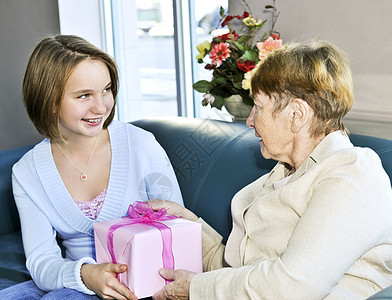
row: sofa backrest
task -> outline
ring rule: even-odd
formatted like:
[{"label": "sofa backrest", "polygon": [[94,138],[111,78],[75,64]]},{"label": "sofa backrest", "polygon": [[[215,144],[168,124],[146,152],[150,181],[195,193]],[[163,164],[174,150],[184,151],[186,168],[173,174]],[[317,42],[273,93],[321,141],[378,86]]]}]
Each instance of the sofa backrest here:
[{"label": "sofa backrest", "polygon": [[12,170],[12,166],[33,146],[29,145],[23,147],[0,151],[0,235],[13,232],[18,231],[20,227],[19,219],[17,211],[12,192],[11,176]]},{"label": "sofa backrest", "polygon": [[194,212],[212,226],[226,238],[231,228],[231,220],[230,205],[232,197],[243,187],[271,169],[276,163],[271,160],[265,160],[261,155],[258,140],[254,135],[253,131],[247,129],[244,124],[199,119],[183,118],[176,118],[140,120],[132,123],[153,133],[158,141],[166,151],[176,173],[186,207]]},{"label": "sofa backrest", "polygon": [[[262,157],[258,138],[254,136],[254,131],[242,123],[234,123],[211,120],[195,119],[174,117],[172,118],[139,120],[132,123],[153,133],[158,141],[166,151],[173,166],[180,186],[186,207],[193,211],[216,229],[226,240],[231,230],[231,222],[230,205],[232,197],[242,188],[270,170],[277,163],[272,160],[267,160]],[[371,148],[377,152],[381,159],[384,167],[391,179],[392,173],[392,141],[373,137],[352,134],[350,137],[354,145]]]},{"label": "sofa backrest", "polygon": [[[132,123],[153,133],[158,141],[166,151],[173,166],[180,186],[186,207],[192,210],[215,228],[226,240],[231,230],[231,222],[230,205],[232,197],[242,188],[262,175],[270,171],[276,162],[272,160],[266,160],[261,155],[258,140],[254,135],[253,130],[249,129],[242,123],[234,123],[212,120],[173,117],[169,118],[143,119]],[[0,151],[0,234],[17,231],[20,227],[19,220],[12,193],[11,178],[11,170],[13,165],[33,146],[28,146]],[[392,141],[374,137],[352,134],[350,138],[355,146],[370,147],[377,152],[381,159],[384,167],[390,178],[392,177]]]}]

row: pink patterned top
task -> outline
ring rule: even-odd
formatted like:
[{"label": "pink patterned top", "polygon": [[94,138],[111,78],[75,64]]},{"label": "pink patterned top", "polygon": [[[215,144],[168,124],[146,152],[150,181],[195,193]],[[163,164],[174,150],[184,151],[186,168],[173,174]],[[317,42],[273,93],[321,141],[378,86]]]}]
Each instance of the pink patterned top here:
[{"label": "pink patterned top", "polygon": [[85,214],[85,216],[91,219],[91,220],[95,220],[98,216],[102,207],[104,201],[106,196],[107,189],[104,189],[99,195],[90,201],[86,201],[74,200],[77,205],[81,211]]}]

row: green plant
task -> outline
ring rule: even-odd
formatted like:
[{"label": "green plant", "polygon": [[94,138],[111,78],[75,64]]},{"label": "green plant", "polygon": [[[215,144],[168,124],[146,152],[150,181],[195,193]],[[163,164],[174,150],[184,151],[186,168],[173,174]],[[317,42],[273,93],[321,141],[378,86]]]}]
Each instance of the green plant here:
[{"label": "green plant", "polygon": [[[197,47],[199,53],[196,57],[199,63],[205,63],[205,69],[213,71],[211,80],[200,80],[193,84],[193,88],[197,91],[203,94],[202,106],[208,105],[221,109],[224,104],[224,99],[235,94],[241,95],[244,102],[249,105],[253,105],[253,100],[249,91],[249,82],[250,73],[265,55],[268,52],[280,47],[282,44],[279,34],[273,31],[278,13],[275,7],[275,0],[273,5],[268,5],[264,8],[272,10],[272,23],[270,31],[262,33],[261,31],[266,22],[255,18],[246,10],[242,15],[227,15],[221,6],[220,13],[221,17],[220,26],[227,29],[227,33],[213,37],[211,42],[207,41],[200,43]],[[249,10],[248,4],[244,1],[247,8]]]}]

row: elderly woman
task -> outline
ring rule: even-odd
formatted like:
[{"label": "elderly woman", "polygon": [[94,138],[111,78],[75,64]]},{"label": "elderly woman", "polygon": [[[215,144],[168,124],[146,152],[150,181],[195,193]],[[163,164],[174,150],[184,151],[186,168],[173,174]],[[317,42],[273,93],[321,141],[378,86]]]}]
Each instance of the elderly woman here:
[{"label": "elderly woman", "polygon": [[232,200],[233,229],[225,247],[221,242],[221,236],[191,212],[175,204],[154,200],[150,202],[154,208],[166,207],[173,214],[203,223],[203,257],[204,273],[197,274],[182,270],[160,270],[161,276],[173,281],[155,295],[154,299],[261,299],[363,299],[392,284],[392,199],[390,182],[376,153],[370,149],[355,147],[351,144],[342,120],[353,104],[352,79],[346,56],[332,44],[322,41],[314,41],[308,44],[291,43],[272,53],[259,65],[252,78],[251,85],[254,98],[254,106],[247,122],[259,138],[262,156],[279,161],[272,171],[242,189]]}]

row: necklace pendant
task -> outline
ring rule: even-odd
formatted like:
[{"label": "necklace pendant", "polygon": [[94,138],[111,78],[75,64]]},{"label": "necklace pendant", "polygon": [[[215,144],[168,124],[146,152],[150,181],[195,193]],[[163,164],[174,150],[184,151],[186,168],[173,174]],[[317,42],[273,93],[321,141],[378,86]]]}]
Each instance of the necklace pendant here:
[{"label": "necklace pendant", "polygon": [[82,173],[80,177],[81,181],[86,181],[87,179],[87,175],[83,173]]}]

